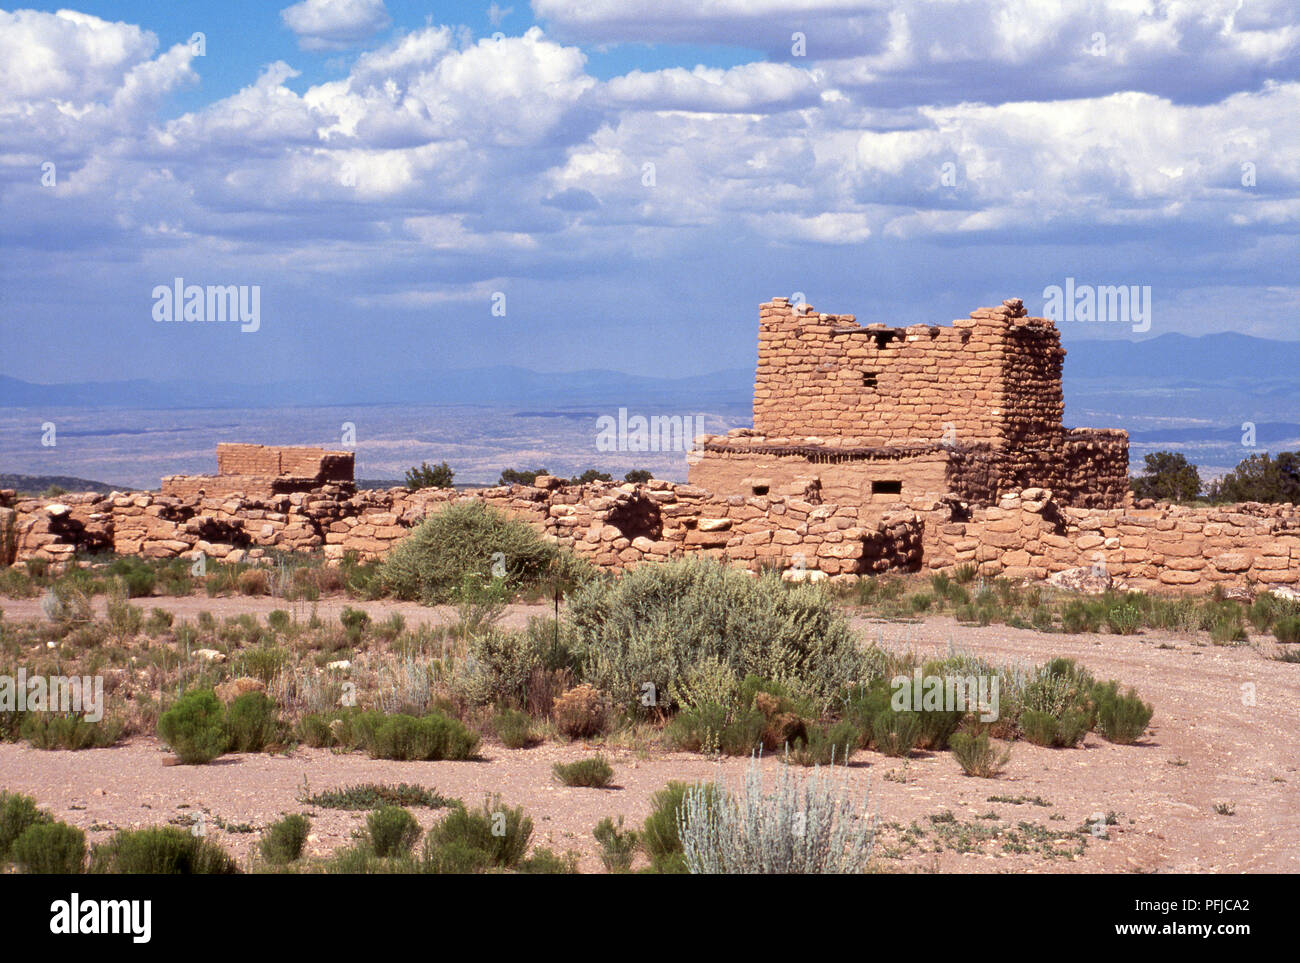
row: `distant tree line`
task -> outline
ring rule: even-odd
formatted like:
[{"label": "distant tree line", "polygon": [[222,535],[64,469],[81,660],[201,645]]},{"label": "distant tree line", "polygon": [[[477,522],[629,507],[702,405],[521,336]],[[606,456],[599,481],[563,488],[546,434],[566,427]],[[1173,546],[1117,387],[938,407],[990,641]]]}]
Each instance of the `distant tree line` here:
[{"label": "distant tree line", "polygon": [[[420,466],[408,469],[405,474],[406,487],[411,490],[427,488],[453,488],[454,472],[445,460],[439,464],[432,466],[423,461]],[[551,474],[547,469],[521,470],[507,468],[502,471],[497,484],[503,486],[514,484],[533,485],[538,476]],[[612,481],[612,474],[589,468],[581,474],[572,478],[561,478],[562,483],[570,485],[587,484],[597,481]],[[624,482],[642,484],[649,481],[653,476],[651,471],[644,469],[635,469],[624,474]]]},{"label": "distant tree line", "polygon": [[1275,459],[1267,453],[1254,454],[1243,460],[1230,472],[1207,486],[1203,484],[1196,465],[1188,463],[1184,454],[1166,451],[1145,454],[1143,474],[1130,479],[1130,486],[1137,497],[1176,502],[1186,502],[1203,498],[1214,504],[1252,501],[1268,503],[1292,502],[1300,505],[1300,452],[1280,452]]}]

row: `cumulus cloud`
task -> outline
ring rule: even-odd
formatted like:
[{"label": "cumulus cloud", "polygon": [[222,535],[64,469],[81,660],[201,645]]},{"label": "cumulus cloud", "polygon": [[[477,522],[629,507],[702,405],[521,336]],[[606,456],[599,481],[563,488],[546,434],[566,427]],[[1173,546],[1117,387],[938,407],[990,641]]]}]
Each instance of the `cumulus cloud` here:
[{"label": "cumulus cloud", "polygon": [[977,100],[997,102],[1023,98],[1028,89],[1039,99],[1091,96],[1122,90],[1147,91],[1180,101],[1207,102],[1270,80],[1300,79],[1300,12],[1287,0],[1260,0],[1247,6],[1238,0],[1210,0],[1195,4],[1137,4],[1124,0],[1059,0],[1050,4],[1013,0],[717,0],[702,11],[697,0],[533,0],[534,10],[558,36],[593,43],[635,42],[716,44],[761,49],[769,60],[823,66],[832,85],[869,91],[875,104],[930,104]]},{"label": "cumulus cloud", "polygon": [[383,0],[304,0],[282,10],[281,15],[284,24],[298,36],[300,46],[306,50],[335,50],[348,48],[364,42],[388,27],[391,22]]}]

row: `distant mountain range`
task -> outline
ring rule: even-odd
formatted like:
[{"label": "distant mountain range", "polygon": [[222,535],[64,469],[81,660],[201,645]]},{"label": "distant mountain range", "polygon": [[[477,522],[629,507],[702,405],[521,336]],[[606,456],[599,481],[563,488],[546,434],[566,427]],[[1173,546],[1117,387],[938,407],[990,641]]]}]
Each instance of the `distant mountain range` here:
[{"label": "distant mountain range", "polygon": [[[19,407],[48,406],[96,406],[163,409],[350,404],[519,404],[550,410],[578,405],[661,405],[688,408],[721,404],[747,404],[752,394],[753,366],[738,367],[686,378],[640,376],[602,369],[550,374],[511,365],[398,373],[373,383],[303,379],[254,386],[195,378],[171,381],[138,380],[40,384],[0,375],[0,405]],[[1275,341],[1231,332],[1195,337],[1169,333],[1146,341],[1084,340],[1069,342],[1065,373],[1067,401],[1087,398],[1089,408],[1109,395],[1150,398],[1181,390],[1203,395],[1208,390],[1230,389],[1243,400],[1288,405],[1297,397],[1295,372],[1300,371],[1300,341]],[[1186,418],[1236,418],[1217,403],[1213,409],[1189,412],[1185,405],[1176,406]]]},{"label": "distant mountain range", "polygon": [[112,491],[128,491],[130,487],[122,486],[113,486],[100,482],[72,476],[52,475],[32,475],[5,473],[0,473],[0,489],[12,489],[21,494],[32,495],[40,495],[52,487],[58,488],[68,492],[95,492],[106,494]]}]

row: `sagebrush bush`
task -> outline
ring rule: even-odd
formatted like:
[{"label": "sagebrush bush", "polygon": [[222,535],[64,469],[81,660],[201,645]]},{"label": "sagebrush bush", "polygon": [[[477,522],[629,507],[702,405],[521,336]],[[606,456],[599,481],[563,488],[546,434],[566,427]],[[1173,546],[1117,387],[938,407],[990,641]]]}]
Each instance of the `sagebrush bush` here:
[{"label": "sagebrush bush", "polygon": [[225,726],[225,709],[211,689],[189,691],[180,697],[175,704],[160,716],[158,724],[158,737],[186,764],[204,764],[226,752],[230,737]]},{"label": "sagebrush bush", "polygon": [[51,823],[51,815],[39,809],[34,798],[21,794],[0,790],[0,865],[9,860],[11,848],[14,842],[33,825]]},{"label": "sagebrush bush", "polygon": [[1097,687],[1097,728],[1101,735],[1109,741],[1118,744],[1131,744],[1144,734],[1153,714],[1153,707],[1141,700],[1134,689],[1130,688],[1127,693],[1121,694],[1118,689],[1118,683],[1113,681]]},{"label": "sagebrush bush", "polygon": [[782,767],[773,793],[764,793],[758,759],[751,761],[742,784],[734,794],[719,782],[712,792],[697,787],[687,788],[679,820],[679,833],[688,870],[695,875],[861,873],[868,867],[873,847],[874,821],[866,815],[866,800],[855,806],[839,773],[817,767],[804,777],[796,777],[794,768]]},{"label": "sagebrush bush", "polygon": [[788,745],[787,761],[805,767],[846,763],[860,740],[860,732],[849,720],[842,720],[828,726],[816,723],[807,725],[805,738]]},{"label": "sagebrush bush", "polygon": [[859,678],[863,665],[846,620],[823,589],[812,584],[788,585],[772,572],[758,578],[710,559],[689,559],[635,568],[616,580],[595,581],[579,589],[568,600],[575,647],[581,654],[583,679],[611,695],[617,705],[632,713],[645,714],[649,708],[641,704],[646,684],[654,685],[659,710],[673,709],[673,693],[685,682],[691,669],[711,658],[729,667],[738,680],[749,674],[779,682],[794,692],[816,698],[820,708],[828,708],[837,694]]},{"label": "sagebrush bush", "polygon": [[1300,616],[1284,616],[1275,621],[1272,628],[1273,633],[1279,643],[1291,644],[1300,643]]},{"label": "sagebrush bush", "polygon": [[445,760],[463,760],[473,758],[480,738],[459,721],[439,712],[434,712],[422,717],[399,714],[384,716],[378,714],[358,716],[355,723],[362,729],[363,744],[372,758],[430,761]]},{"label": "sagebrush bush", "polygon": [[1048,712],[1032,709],[1025,709],[1020,715],[1018,722],[1021,732],[1028,741],[1037,745],[1050,748],[1074,747],[1082,740],[1091,727],[1088,717],[1076,710],[1067,710],[1059,717]]},{"label": "sagebrush bush", "polygon": [[523,520],[514,519],[480,501],[472,500],[447,505],[421,524],[391,550],[383,564],[380,577],[386,589],[396,597],[435,604],[454,600],[468,581],[491,582],[494,557],[503,561],[506,583],[515,590],[541,581],[555,558],[558,550]]},{"label": "sagebrush bush", "polygon": [[10,851],[10,858],[22,872],[33,874],[76,874],[82,872],[86,851],[84,831],[61,822],[30,825],[14,842]]},{"label": "sagebrush bush", "polygon": [[481,873],[493,866],[492,857],[487,851],[462,840],[449,840],[435,843],[431,835],[426,841],[421,860],[421,871],[425,873],[463,875]]},{"label": "sagebrush bush", "polygon": [[80,750],[92,748],[104,748],[117,744],[123,733],[123,723],[112,719],[104,719],[97,722],[88,722],[79,714],[69,713],[29,712],[25,714],[21,727],[21,735],[35,748],[45,750]]},{"label": "sagebrush bush", "polygon": [[553,776],[565,786],[574,787],[601,788],[608,786],[615,772],[603,755],[598,755],[591,758],[568,763],[556,763],[553,767]]},{"label": "sagebrush bush", "polygon": [[493,728],[501,742],[508,748],[515,749],[524,748],[536,743],[537,739],[531,717],[520,709],[504,709],[493,718]]},{"label": "sagebrush bush", "polygon": [[983,778],[994,778],[1000,774],[1009,760],[1011,751],[1009,747],[1001,752],[993,745],[988,735],[984,733],[971,734],[959,731],[950,737],[949,746],[965,775]]},{"label": "sagebrush bush", "polygon": [[280,719],[274,702],[262,692],[250,691],[235,698],[226,710],[226,723],[229,736],[228,752],[260,752],[268,746],[277,743],[280,737]]},{"label": "sagebrush bush", "polygon": [[522,859],[532,835],[534,822],[523,813],[522,807],[508,808],[502,804],[499,795],[486,799],[481,809],[472,811],[462,807],[456,807],[426,835],[425,854],[426,861],[443,848],[452,845],[468,847],[484,853],[489,865],[504,868],[514,868]]},{"label": "sagebrush bush", "polygon": [[920,714],[912,711],[899,711],[889,708],[877,713],[871,724],[872,743],[878,751],[888,756],[902,758],[910,755],[921,736],[922,728]]},{"label": "sagebrush bush", "polygon": [[521,708],[527,704],[529,685],[535,673],[570,668],[575,665],[567,643],[568,631],[551,620],[532,617],[525,630],[516,632],[493,627],[478,634],[470,641],[468,655],[456,679],[457,690],[472,704],[493,704]]},{"label": "sagebrush bush", "polygon": [[259,849],[263,857],[269,862],[276,865],[284,865],[295,861],[300,858],[310,831],[310,820],[302,814],[290,814],[275,822],[266,828],[259,842]]},{"label": "sagebrush bush", "polygon": [[704,703],[695,707],[683,709],[676,714],[667,728],[668,737],[674,746],[685,751],[736,756],[748,756],[763,744],[763,737],[767,727],[767,719],[760,710],[750,710],[714,703]]},{"label": "sagebrush bush", "polygon": [[367,817],[367,839],[374,854],[381,858],[405,855],[410,852],[421,832],[419,824],[408,810],[397,806],[385,806],[371,812]]},{"label": "sagebrush bush", "polygon": [[555,725],[560,732],[573,739],[588,738],[602,733],[608,724],[609,708],[604,694],[589,684],[584,683],[565,692],[555,701],[552,712]]},{"label": "sagebrush bush", "polygon": [[628,871],[632,864],[638,844],[638,833],[631,829],[624,829],[624,817],[620,815],[616,823],[609,817],[603,818],[593,830],[593,835],[601,848],[600,856],[603,865],[610,872],[619,873]]},{"label": "sagebrush bush", "polygon": [[[686,871],[679,826],[686,793],[691,785],[673,780],[651,797],[651,811],[643,825],[640,837],[653,871],[659,873],[681,873]],[[712,783],[697,784],[704,792],[716,793],[716,786]]]},{"label": "sagebrush bush", "polygon": [[221,875],[237,873],[238,868],[234,860],[217,844],[179,828],[169,826],[132,830],[120,830],[106,841],[93,847],[90,863],[91,872],[112,874],[195,875],[217,874]]}]

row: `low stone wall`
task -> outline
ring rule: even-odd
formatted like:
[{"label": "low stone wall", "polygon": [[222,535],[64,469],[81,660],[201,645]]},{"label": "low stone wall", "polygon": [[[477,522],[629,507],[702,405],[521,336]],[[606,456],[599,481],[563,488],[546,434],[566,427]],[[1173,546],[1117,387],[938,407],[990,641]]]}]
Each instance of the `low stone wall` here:
[{"label": "low stone wall", "polygon": [[363,559],[381,558],[416,525],[453,501],[479,499],[535,526],[549,537],[600,566],[618,570],[644,562],[698,553],[758,569],[772,567],[841,576],[921,567],[921,525],[914,512],[871,516],[867,509],[818,504],[786,496],[716,497],[703,489],[656,480],[644,485],[600,483],[565,487],[544,476],[533,486],[518,485],[469,491],[396,489],[358,492],[349,485],[323,486],[312,491],[270,496],[234,494],[180,496],[149,493],[63,496],[60,500],[0,498],[13,515],[17,560],[40,559],[62,566],[77,552],[108,550],[154,558],[204,556],[230,561],[257,559],[271,550],[307,551],[318,549],[335,562],[351,552]]},{"label": "low stone wall", "polygon": [[113,551],[155,558],[203,555],[231,561],[261,558],[270,550],[319,551],[335,562],[351,551],[364,559],[381,558],[420,521],[454,501],[478,499],[532,524],[549,537],[600,566],[618,571],[644,562],[700,554],[758,570],[769,567],[843,580],[886,571],[939,570],[973,563],[983,575],[1038,580],[1067,569],[1086,567],[1105,571],[1121,585],[1142,590],[1206,591],[1215,585],[1254,588],[1300,584],[1300,511],[1294,506],[1249,504],[1210,508],[1161,505],[1104,509],[1059,506],[1046,489],[1027,489],[988,508],[971,508],[953,498],[869,506],[838,505],[790,495],[717,496],[702,488],[656,480],[644,485],[601,483],[568,487],[542,476],[536,484],[473,490],[357,491],[350,485],[325,485],[311,491],[269,496],[230,495],[181,497],[151,493],[61,496],[57,501],[17,497],[0,491],[0,531],[12,532],[10,560],[42,559],[61,567],[79,552]]},{"label": "low stone wall", "polygon": [[983,575],[1041,580],[1056,572],[1083,566],[1104,571],[1125,587],[1141,590],[1207,591],[1216,585],[1248,588],[1293,585],[1300,581],[1300,512],[1295,505],[1246,504],[1208,508],[1145,504],[1142,508],[1098,509],[1059,507],[1047,491],[1032,488],[1001,500],[998,506],[971,510],[968,520],[958,520],[946,504],[924,513],[923,551],[926,567],[934,570],[973,563]]}]

